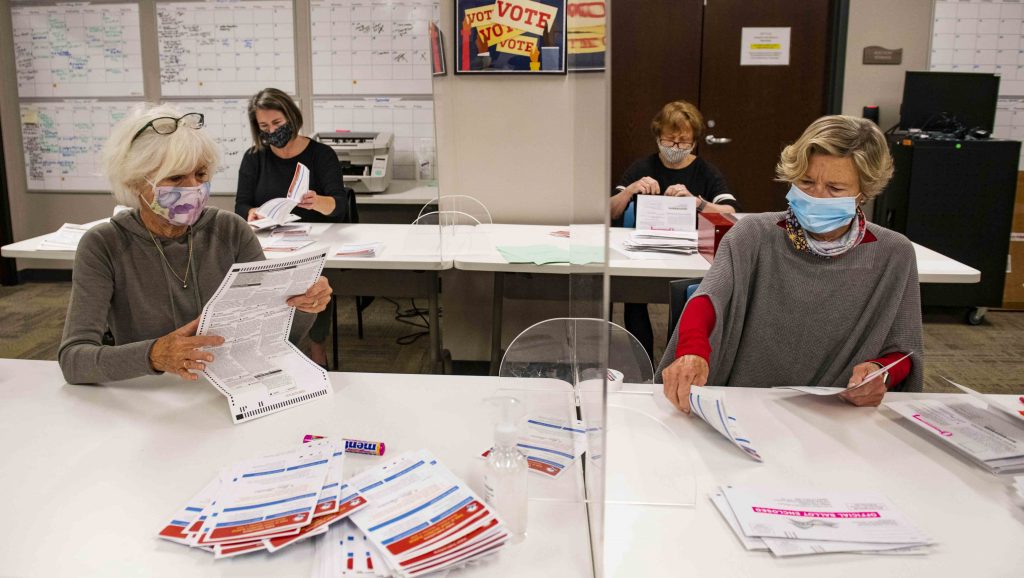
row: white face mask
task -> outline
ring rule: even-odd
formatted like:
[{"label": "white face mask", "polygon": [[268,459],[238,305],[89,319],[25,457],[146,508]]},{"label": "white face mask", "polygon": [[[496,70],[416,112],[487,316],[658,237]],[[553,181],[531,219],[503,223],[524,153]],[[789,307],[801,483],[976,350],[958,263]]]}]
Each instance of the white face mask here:
[{"label": "white face mask", "polygon": [[658,143],[659,151],[663,159],[669,164],[677,164],[683,161],[692,150],[692,147],[688,148],[684,148],[666,147]]}]

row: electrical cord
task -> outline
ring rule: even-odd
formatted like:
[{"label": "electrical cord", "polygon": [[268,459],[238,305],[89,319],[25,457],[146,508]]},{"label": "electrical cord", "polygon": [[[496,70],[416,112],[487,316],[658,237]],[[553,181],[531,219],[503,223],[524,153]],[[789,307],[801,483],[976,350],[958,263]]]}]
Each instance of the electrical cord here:
[{"label": "electrical cord", "polygon": [[[403,310],[398,302],[385,296],[384,300],[394,305],[395,309],[394,320],[423,330],[415,332],[396,338],[396,343],[400,345],[408,345],[416,342],[419,338],[429,334],[430,325],[426,317],[427,309],[419,308],[415,305],[415,299],[411,299],[412,308]],[[409,320],[417,318],[423,323]]]}]

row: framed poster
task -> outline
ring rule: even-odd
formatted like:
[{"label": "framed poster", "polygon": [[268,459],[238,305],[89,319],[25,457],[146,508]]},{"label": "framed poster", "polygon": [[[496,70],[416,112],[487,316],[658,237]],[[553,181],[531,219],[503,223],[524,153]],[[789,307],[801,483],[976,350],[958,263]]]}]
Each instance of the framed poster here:
[{"label": "framed poster", "polygon": [[567,22],[567,48],[568,68],[570,72],[591,71],[601,71],[605,70],[606,48],[606,0],[566,0]]},{"label": "framed poster", "polygon": [[567,69],[567,50],[565,0],[456,0],[455,20],[456,74],[565,74]]}]

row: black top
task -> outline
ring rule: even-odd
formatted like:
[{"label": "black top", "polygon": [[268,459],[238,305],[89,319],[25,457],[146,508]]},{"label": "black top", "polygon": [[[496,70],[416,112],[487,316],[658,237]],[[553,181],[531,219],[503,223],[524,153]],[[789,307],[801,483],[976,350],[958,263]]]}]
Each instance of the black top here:
[{"label": "black top", "polygon": [[[662,192],[672,185],[677,184],[685,185],[694,196],[698,196],[711,203],[729,205],[740,211],[740,206],[729,189],[721,172],[711,164],[698,157],[689,165],[682,169],[670,169],[663,164],[658,153],[636,160],[624,173],[619,184],[610,194],[613,195],[643,177],[651,177],[657,181]],[[612,221],[613,226],[623,226],[622,216]],[[630,201],[631,206],[636,203],[636,195]]]},{"label": "black top", "polygon": [[300,162],[310,170],[309,189],[319,195],[330,196],[335,199],[335,209],[330,215],[324,215],[311,209],[295,208],[292,212],[305,222],[346,222],[348,201],[351,190],[344,186],[341,165],[333,149],[326,145],[311,139],[307,147],[298,155],[289,159],[283,159],[274,154],[268,146],[259,151],[250,148],[244,155],[240,164],[235,207],[235,212],[245,219],[250,209],[259,207],[270,199],[285,196],[293,178],[296,166]]}]

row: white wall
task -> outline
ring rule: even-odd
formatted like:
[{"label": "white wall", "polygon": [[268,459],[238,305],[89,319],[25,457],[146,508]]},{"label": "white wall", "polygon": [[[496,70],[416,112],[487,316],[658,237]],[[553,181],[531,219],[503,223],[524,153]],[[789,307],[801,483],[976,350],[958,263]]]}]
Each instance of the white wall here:
[{"label": "white wall", "polygon": [[[440,193],[444,195],[464,194],[478,198],[489,210],[494,222],[562,225],[606,222],[607,217],[609,138],[608,73],[586,73],[547,77],[466,75],[452,75],[435,78],[434,95]],[[489,349],[492,274],[452,271],[443,277],[444,341],[455,360],[483,360]],[[504,343],[537,320],[574,314],[569,289],[562,300],[545,302],[506,300],[503,327]],[[442,29],[446,39],[453,39],[454,0],[441,0]],[[456,65],[454,46],[450,41],[447,48],[449,71]],[[595,309],[589,302],[582,309]]]},{"label": "white wall", "polygon": [[[932,23],[932,0],[850,0],[850,7],[842,113],[861,117],[863,105],[880,105],[880,126],[885,130],[899,122],[899,105],[902,99],[904,72],[908,70],[927,70]],[[863,65],[862,58],[864,47],[873,45],[903,49],[903,59],[901,65]]]}]

